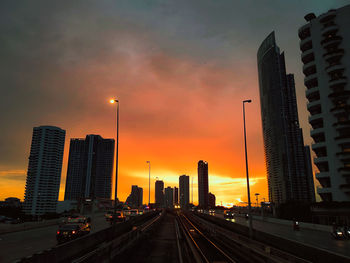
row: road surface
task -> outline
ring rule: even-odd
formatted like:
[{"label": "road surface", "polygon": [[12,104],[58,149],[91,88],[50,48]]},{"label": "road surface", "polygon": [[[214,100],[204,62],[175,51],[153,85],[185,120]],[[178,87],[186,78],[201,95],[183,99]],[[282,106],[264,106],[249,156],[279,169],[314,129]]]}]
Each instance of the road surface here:
[{"label": "road surface", "polygon": [[[329,232],[317,230],[305,229],[301,228],[300,231],[294,231],[292,225],[289,226],[276,223],[262,221],[260,220],[254,220],[253,216],[253,228],[263,232],[267,232],[267,233],[295,241],[318,248],[319,248],[350,257],[350,240],[337,240],[333,238]],[[226,219],[229,221],[233,221],[236,223],[250,227],[249,226],[249,221],[242,217],[237,216],[233,219]],[[216,214],[217,217],[223,218],[223,214]]]},{"label": "road surface", "polygon": [[[22,231],[4,234],[0,234],[0,262],[5,263],[12,262],[18,259],[29,256],[37,252],[48,249],[57,245],[56,237],[57,225],[45,227]],[[91,216],[92,220],[91,227],[91,233],[101,230],[109,226],[104,217],[104,214],[96,214]]]}]

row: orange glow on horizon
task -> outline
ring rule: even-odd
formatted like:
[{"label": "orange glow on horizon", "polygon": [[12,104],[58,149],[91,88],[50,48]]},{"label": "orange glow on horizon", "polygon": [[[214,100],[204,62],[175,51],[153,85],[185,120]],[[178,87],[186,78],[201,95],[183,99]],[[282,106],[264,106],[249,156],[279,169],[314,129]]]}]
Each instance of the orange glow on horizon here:
[{"label": "orange glow on horizon", "polygon": [[[255,193],[259,193],[261,198],[268,199],[261,129],[260,108],[257,88],[247,88],[258,86],[256,78],[251,78],[255,73],[255,65],[224,66],[211,63],[201,64],[188,58],[180,58],[162,53],[146,56],[144,52],[132,53],[131,60],[124,64],[116,59],[90,65],[83,64],[64,73],[66,80],[86,89],[77,95],[79,104],[74,112],[63,113],[53,120],[49,115],[43,122],[61,127],[67,131],[61,180],[59,200],[64,200],[64,195],[69,149],[70,138],[83,138],[88,134],[98,134],[105,138],[115,138],[115,113],[105,101],[109,94],[117,94],[123,102],[120,112],[118,199],[125,201],[131,190],[132,184],[143,188],[143,202],[148,203],[148,159],[151,163],[151,202],[154,202],[154,183],[156,177],[165,181],[165,186],[178,187],[178,177],[184,173],[194,178],[193,201],[197,205],[197,164],[199,160],[209,161],[209,191],[216,195],[216,204],[237,204],[240,200],[247,201],[243,137],[242,99],[250,98],[253,102],[246,106],[247,137],[252,201]],[[15,195],[23,200],[26,170],[19,181],[14,181],[8,176],[0,181],[0,199]],[[26,140],[27,146],[22,149],[29,156],[31,134],[27,134]],[[21,169],[25,170],[27,159]],[[17,166],[8,169],[18,170]],[[115,103],[113,98],[108,102]]]}]

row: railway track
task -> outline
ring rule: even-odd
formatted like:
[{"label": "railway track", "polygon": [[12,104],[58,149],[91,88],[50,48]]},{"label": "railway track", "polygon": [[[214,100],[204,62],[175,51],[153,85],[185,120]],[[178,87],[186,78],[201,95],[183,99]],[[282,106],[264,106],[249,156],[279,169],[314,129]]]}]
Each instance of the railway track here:
[{"label": "railway track", "polygon": [[178,214],[177,220],[179,227],[182,231],[185,240],[190,250],[192,255],[191,255],[195,262],[207,262],[205,263],[214,262],[227,262],[234,263],[243,261],[237,261],[237,258],[225,247],[216,240],[206,233],[202,231],[184,214]]},{"label": "railway track", "polygon": [[266,246],[261,243],[251,240],[245,236],[235,233],[190,214],[179,214],[177,218],[179,226],[183,233],[185,242],[188,251],[191,251],[184,256],[193,260],[188,262],[237,262],[241,263],[286,262],[304,263],[309,261],[302,259],[282,251],[266,249]]}]

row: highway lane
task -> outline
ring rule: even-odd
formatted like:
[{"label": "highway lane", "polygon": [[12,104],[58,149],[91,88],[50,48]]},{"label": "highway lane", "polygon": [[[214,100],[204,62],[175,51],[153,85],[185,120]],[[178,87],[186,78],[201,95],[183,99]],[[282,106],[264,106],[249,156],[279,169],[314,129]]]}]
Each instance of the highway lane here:
[{"label": "highway lane", "polygon": [[[288,239],[292,240],[315,247],[319,248],[350,257],[350,240],[337,240],[333,238],[329,232],[317,230],[307,229],[300,229],[300,231],[294,231],[292,225],[291,226],[257,220],[256,221],[253,216],[253,228],[254,228],[260,231],[265,232]],[[232,220],[236,223],[250,227],[249,226],[249,222],[244,218],[237,216]],[[217,217],[223,218],[223,214],[216,214]]]},{"label": "highway lane", "polygon": [[[56,237],[57,225],[52,225],[54,226],[50,226],[39,228],[29,230],[10,233],[0,235],[0,262],[3,263],[12,262],[23,257],[29,256],[37,252],[48,249],[53,247],[57,245]],[[96,215],[91,215],[92,223],[91,233],[101,230],[109,226],[104,217],[104,214],[94,214]]]}]

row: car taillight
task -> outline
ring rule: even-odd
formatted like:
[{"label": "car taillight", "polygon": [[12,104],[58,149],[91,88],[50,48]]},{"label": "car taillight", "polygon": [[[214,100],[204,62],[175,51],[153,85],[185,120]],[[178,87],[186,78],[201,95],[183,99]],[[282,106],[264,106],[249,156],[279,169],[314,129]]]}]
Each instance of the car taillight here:
[{"label": "car taillight", "polygon": [[60,231],[57,231],[57,234],[60,234]]},{"label": "car taillight", "polygon": [[76,232],[77,231],[72,231],[72,234],[75,234]]}]

